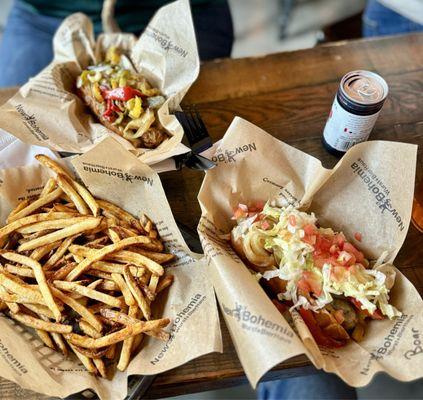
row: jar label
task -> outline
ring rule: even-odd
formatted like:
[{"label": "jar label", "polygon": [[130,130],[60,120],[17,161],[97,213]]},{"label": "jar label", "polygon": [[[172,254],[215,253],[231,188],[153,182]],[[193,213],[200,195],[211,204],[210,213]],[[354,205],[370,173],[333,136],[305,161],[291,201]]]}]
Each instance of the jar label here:
[{"label": "jar label", "polygon": [[374,125],[378,117],[380,111],[374,114],[365,116],[352,114],[341,107],[336,97],[335,97],[330,114],[323,132],[324,138],[328,144],[336,150],[344,152],[356,144],[367,140]]}]

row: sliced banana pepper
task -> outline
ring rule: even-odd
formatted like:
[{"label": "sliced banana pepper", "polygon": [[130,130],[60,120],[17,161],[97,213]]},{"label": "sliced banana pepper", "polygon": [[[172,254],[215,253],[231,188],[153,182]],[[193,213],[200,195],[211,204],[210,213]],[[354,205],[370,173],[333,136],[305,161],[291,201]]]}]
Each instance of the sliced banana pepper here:
[{"label": "sliced banana pepper", "polygon": [[126,102],[127,108],[129,111],[129,115],[132,119],[136,119],[140,117],[142,112],[143,111],[142,106],[141,98],[137,96]]}]

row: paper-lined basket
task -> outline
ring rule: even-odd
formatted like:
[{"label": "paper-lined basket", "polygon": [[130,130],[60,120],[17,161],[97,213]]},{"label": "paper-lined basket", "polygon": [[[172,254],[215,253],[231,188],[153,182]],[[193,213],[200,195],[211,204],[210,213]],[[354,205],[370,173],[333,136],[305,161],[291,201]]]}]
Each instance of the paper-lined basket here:
[{"label": "paper-lined basket", "polygon": [[[138,40],[133,34],[117,33],[103,33],[95,41],[92,23],[88,17],[80,13],[74,14],[65,19],[55,34],[53,42],[54,60],[36,76],[32,78],[5,104],[0,109],[0,127],[27,143],[47,147],[53,150],[74,153],[83,153],[87,151],[106,136],[112,136],[144,162],[151,165],[188,151],[182,143],[183,129],[172,112],[177,109],[183,97],[199,74],[199,59],[194,29],[188,0],[178,0],[159,9]],[[160,122],[171,136],[155,149],[134,148],[131,143],[97,122],[89,110],[76,93],[76,78],[87,66],[96,62],[102,49],[106,49],[110,46],[116,46],[126,49],[135,68],[146,77],[151,84],[160,89],[167,99],[158,111]]]},{"label": "paper-lined basket", "polygon": [[[168,292],[154,304],[153,315],[170,317],[171,322],[166,330],[171,334],[168,342],[146,339],[140,351],[130,363],[126,372],[117,372],[111,381],[90,375],[75,358],[65,359],[61,354],[45,347],[35,335],[7,317],[0,316],[0,376],[17,383],[24,388],[51,396],[63,397],[91,388],[103,399],[122,399],[126,396],[128,376],[157,374],[169,370],[207,353],[222,350],[219,321],[213,288],[207,277],[204,258],[188,249],[175,222],[158,176],[151,168],[141,162],[112,138],[107,138],[85,154],[72,159],[72,164],[79,178],[96,197],[113,202],[134,215],[144,213],[155,222],[167,250],[177,256],[175,262],[166,267],[175,279]],[[38,194],[51,173],[40,165],[34,164],[22,167],[0,170],[0,226],[4,225],[6,217],[19,200]]]},{"label": "paper-lined basket", "polygon": [[376,259],[383,254],[386,262],[393,262],[406,236],[409,225],[412,203],[416,161],[416,146],[404,143],[373,141],[354,146],[331,171],[323,168],[320,161],[276,139],[247,121],[235,117],[212,159],[218,163],[216,168],[207,172],[199,196],[202,214],[198,229],[208,263],[208,271],[215,288],[216,294],[241,362],[251,383],[254,387],[262,376],[275,365],[301,353],[307,354],[316,367],[335,373],[350,385],[356,387],[366,385],[377,372],[383,371],[402,381],[409,381],[423,376],[422,340],[423,336],[423,301],[414,286],[397,270],[395,285],[391,293],[391,303],[404,314],[395,320],[370,321],[364,340],[359,343],[351,341],[343,348],[330,350],[318,347],[298,313],[294,312],[291,317],[294,330],[279,312],[223,236],[231,231],[234,223],[231,219],[234,210],[239,203],[250,204],[275,198],[282,198],[288,203],[314,212],[321,226],[345,232],[347,238],[352,238],[355,232],[361,232],[363,240],[357,245],[369,259]]}]

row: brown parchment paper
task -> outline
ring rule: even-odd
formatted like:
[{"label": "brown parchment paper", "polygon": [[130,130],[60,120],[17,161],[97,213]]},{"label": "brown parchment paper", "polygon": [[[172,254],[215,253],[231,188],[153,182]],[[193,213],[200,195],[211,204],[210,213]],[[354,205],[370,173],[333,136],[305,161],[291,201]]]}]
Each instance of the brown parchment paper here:
[{"label": "brown parchment paper", "polygon": [[392,263],[404,240],[409,226],[414,185],[417,146],[394,142],[372,141],[354,146],[332,170],[324,169],[318,160],[274,138],[259,128],[240,118],[235,118],[212,159],[219,164],[216,168],[208,171],[199,194],[202,214],[198,229],[208,263],[208,270],[227,324],[242,364],[250,381],[253,386],[274,365],[300,353],[306,353],[317,367],[335,373],[350,385],[356,387],[366,385],[377,372],[383,371],[402,381],[409,381],[423,376],[423,301],[414,286],[397,270],[395,285],[391,293],[391,303],[403,312],[403,316],[393,320],[372,321],[368,324],[365,339],[359,344],[353,341],[341,349],[329,350],[318,347],[298,313],[294,311],[288,318],[301,340],[297,336],[271,302],[257,282],[221,235],[230,232],[233,225],[231,218],[234,208],[240,203],[249,204],[260,200],[277,199],[315,212],[321,226],[341,230],[352,240],[354,232],[362,232],[363,241],[355,244],[371,259],[383,258]]},{"label": "brown parchment paper", "polygon": [[[175,276],[175,280],[164,297],[158,298],[153,310],[154,316],[166,316],[172,320],[166,330],[172,334],[168,343],[146,337],[141,351],[131,362],[124,373],[118,372],[111,381],[91,376],[75,358],[64,359],[62,355],[44,346],[33,333],[6,317],[0,317],[0,376],[17,383],[24,388],[52,396],[64,397],[88,388],[94,389],[102,399],[123,399],[127,393],[127,377],[132,374],[143,375],[157,374],[174,368],[204,354],[222,350],[222,345],[217,308],[213,288],[206,274],[205,262],[201,255],[190,252],[177,227],[158,176],[151,168],[141,162],[112,138],[107,138],[91,150],[81,156],[72,159],[72,163],[79,177],[95,196],[114,202],[135,216],[143,212],[157,223],[157,227],[168,251],[177,254],[177,260],[166,269]],[[18,200],[38,193],[49,176],[48,170],[38,165],[32,165],[0,171],[0,227],[4,224],[7,215]]]},{"label": "brown parchment paper", "polygon": [[[36,76],[32,78],[5,104],[0,109],[0,127],[25,142],[50,148],[54,150],[75,153],[84,153],[106,136],[112,136],[147,164],[153,164],[188,150],[181,143],[184,131],[175,116],[169,113],[178,108],[180,101],[199,74],[199,60],[194,29],[188,0],[178,0],[159,9],[138,40],[133,34],[117,33],[101,34],[95,41],[91,19],[80,13],[74,14],[65,19],[58,29],[53,39],[54,60]],[[100,59],[101,51],[113,45],[118,46],[128,50],[132,63],[139,72],[146,76],[150,83],[161,90],[167,98],[166,102],[158,111],[159,120],[171,136],[165,141],[156,149],[135,149],[131,143],[99,124],[75,92],[76,78],[84,68]]]}]

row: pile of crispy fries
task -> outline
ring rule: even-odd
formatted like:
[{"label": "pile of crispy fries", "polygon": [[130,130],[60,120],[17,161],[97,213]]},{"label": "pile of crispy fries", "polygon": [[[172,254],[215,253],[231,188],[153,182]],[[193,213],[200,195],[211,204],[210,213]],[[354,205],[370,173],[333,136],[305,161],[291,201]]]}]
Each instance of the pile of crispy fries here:
[{"label": "pile of crispy fries", "polygon": [[56,177],[48,180],[38,198],[34,200],[22,200],[9,215],[6,226],[0,228],[0,309],[18,322],[34,329],[46,346],[59,350],[67,356],[70,347],[88,371],[106,377],[111,376],[115,363],[120,371],[125,370],[132,356],[140,346],[144,334],[163,340],[168,340],[168,333],[162,330],[169,324],[169,319],[151,319],[151,305],[157,295],[173,282],[173,276],[165,273],[163,265],[174,259],[174,254],[163,253],[164,248],[154,224],[144,215],[137,219],[119,207],[107,201],[94,198],[88,190],[72,178],[71,174],[54,161],[43,155],[37,155],[37,160],[55,173]]}]

